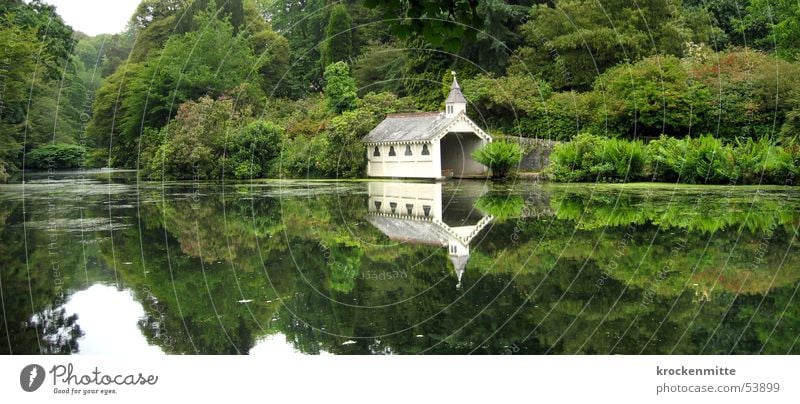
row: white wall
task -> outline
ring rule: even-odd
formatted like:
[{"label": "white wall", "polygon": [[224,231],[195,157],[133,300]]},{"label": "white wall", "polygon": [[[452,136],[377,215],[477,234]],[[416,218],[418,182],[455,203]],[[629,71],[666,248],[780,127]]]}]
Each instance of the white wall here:
[{"label": "white wall", "polygon": [[[368,187],[369,202],[368,212],[391,214],[391,202],[396,204],[395,214],[409,216],[407,211],[406,204],[413,205],[411,216],[441,220],[442,216],[442,183],[432,183],[422,184],[398,182],[369,182]],[[427,217],[424,212],[424,206],[431,206]],[[375,201],[380,203],[380,208],[376,207]]]},{"label": "white wall", "polygon": [[[393,145],[396,156],[390,156],[390,145],[367,146],[367,156],[368,162],[367,175],[371,177],[423,178],[437,178],[441,175],[439,167],[440,155],[437,145],[438,141],[433,144],[428,144],[429,155],[422,155],[423,144],[401,145]],[[378,147],[380,151],[380,156],[373,156],[374,148]],[[410,147],[411,151],[411,156],[405,156],[406,146]]]}]

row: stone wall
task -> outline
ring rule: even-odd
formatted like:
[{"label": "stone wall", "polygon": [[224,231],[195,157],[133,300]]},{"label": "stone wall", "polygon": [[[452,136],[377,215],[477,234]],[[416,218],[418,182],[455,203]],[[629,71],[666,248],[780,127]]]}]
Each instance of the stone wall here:
[{"label": "stone wall", "polygon": [[555,145],[560,142],[543,139],[516,137],[514,136],[506,136],[502,138],[507,141],[519,144],[523,149],[523,158],[519,167],[519,171],[540,171],[547,167],[549,163],[549,157]]}]

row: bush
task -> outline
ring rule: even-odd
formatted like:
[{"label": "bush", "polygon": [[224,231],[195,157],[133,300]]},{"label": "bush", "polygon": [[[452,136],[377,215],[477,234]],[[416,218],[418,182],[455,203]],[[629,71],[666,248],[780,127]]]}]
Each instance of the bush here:
[{"label": "bush", "polygon": [[253,122],[234,132],[226,145],[227,149],[227,167],[237,179],[248,179],[264,177],[273,172],[273,163],[280,155],[284,137],[284,132],[283,128],[271,122],[258,120]]},{"label": "bush", "polygon": [[518,144],[499,141],[490,143],[472,153],[472,157],[477,161],[492,169],[492,176],[496,178],[506,177],[511,169],[519,165],[522,158],[522,149]]},{"label": "bush", "polygon": [[28,167],[42,169],[61,169],[82,167],[87,157],[87,152],[85,148],[79,145],[60,143],[51,143],[36,148],[28,153],[26,161]]},{"label": "bush", "polygon": [[[597,178],[591,174],[590,168],[596,166],[596,158],[595,154],[600,148],[604,140],[604,138],[586,133],[582,133],[575,137],[572,141],[555,145],[554,149],[550,157],[551,164],[548,170],[554,179],[561,182],[570,182],[593,181]],[[594,171],[599,170],[595,167]]]}]

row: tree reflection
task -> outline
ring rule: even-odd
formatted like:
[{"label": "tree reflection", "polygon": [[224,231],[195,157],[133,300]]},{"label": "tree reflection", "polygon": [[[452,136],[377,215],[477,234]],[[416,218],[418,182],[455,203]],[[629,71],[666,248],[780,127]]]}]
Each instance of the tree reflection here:
[{"label": "tree reflection", "polygon": [[[148,341],[169,353],[246,354],[256,341],[278,333],[304,353],[375,354],[398,353],[649,353],[658,354],[797,353],[796,337],[800,324],[795,292],[800,280],[800,259],[793,245],[800,220],[798,194],[785,188],[729,194],[724,190],[643,190],[629,187],[596,189],[522,185],[489,187],[483,195],[467,198],[460,187],[443,187],[441,200],[460,215],[474,211],[496,219],[468,243],[470,256],[460,289],[452,288],[456,278],[448,247],[396,241],[369,221],[370,192],[364,184],[320,185],[304,189],[267,185],[241,188],[204,184],[198,197],[187,197],[191,190],[174,186],[166,195],[161,189],[145,188],[117,197],[116,204],[135,206],[118,214],[128,226],[113,232],[95,231],[85,236],[92,242],[84,245],[67,236],[59,238],[64,260],[64,291],[68,295],[93,283],[115,279],[119,287],[130,289],[148,314],[138,324]],[[0,203],[2,284],[5,307],[3,353],[38,353],[68,353],[77,351],[80,319],[65,316],[47,264],[47,230],[30,230],[27,262],[21,235],[21,205],[5,200]],[[86,200],[85,217],[107,216],[103,196]],[[480,221],[480,217],[460,220],[444,212],[441,217],[456,227]],[[38,338],[31,319],[40,314]],[[89,264],[85,274],[81,260],[85,252]],[[30,211],[43,208],[33,201]]]}]

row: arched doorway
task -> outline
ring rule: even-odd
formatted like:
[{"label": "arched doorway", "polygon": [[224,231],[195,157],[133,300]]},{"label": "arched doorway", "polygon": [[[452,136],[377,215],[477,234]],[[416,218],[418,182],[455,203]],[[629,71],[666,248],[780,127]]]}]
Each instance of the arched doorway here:
[{"label": "arched doorway", "polygon": [[486,143],[486,141],[473,133],[451,132],[443,137],[440,141],[441,165],[442,175],[456,177],[482,176],[486,174],[487,170],[485,166],[473,159],[472,153]]}]

